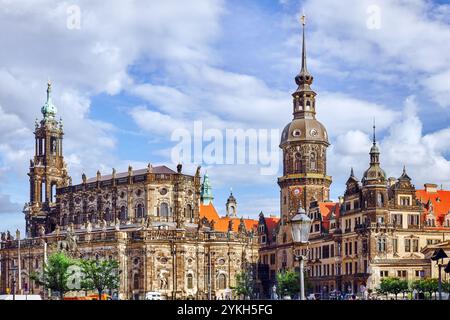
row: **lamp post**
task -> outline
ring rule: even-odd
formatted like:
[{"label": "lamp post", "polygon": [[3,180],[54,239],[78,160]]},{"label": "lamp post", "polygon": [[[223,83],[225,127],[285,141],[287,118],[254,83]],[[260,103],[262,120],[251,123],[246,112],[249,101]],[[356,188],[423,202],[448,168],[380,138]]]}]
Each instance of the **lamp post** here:
[{"label": "lamp post", "polygon": [[[299,207],[297,214],[290,219],[291,227],[292,237],[294,244],[298,244],[302,245],[304,244],[308,244],[308,240],[312,221],[306,214],[305,210],[303,208]],[[294,249],[294,255],[295,259],[299,261],[300,266],[300,273],[299,277],[300,285],[300,294],[299,296],[300,300],[305,300],[304,275],[304,270],[305,260],[307,259],[306,255],[302,255],[301,252],[298,254],[296,254]]]},{"label": "lamp post", "polygon": [[[441,248],[435,251],[431,258],[432,261],[436,261],[436,263],[438,266],[438,284],[439,300],[442,300],[442,273],[443,259],[448,257],[444,250]],[[441,263],[439,263],[439,260],[441,260]]]}]

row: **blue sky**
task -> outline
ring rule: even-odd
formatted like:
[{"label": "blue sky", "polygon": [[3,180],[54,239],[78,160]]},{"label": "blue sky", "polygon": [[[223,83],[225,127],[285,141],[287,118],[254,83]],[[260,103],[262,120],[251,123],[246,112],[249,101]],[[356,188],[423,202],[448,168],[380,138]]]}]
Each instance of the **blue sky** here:
[{"label": "blue sky", "polygon": [[[35,1],[0,1],[0,28],[9,31],[1,35],[0,75],[0,230],[23,228],[22,208],[28,197],[27,165],[33,154],[33,126],[44,102],[47,78],[52,79],[54,100],[65,123],[65,158],[74,182],[80,181],[82,171],[92,177],[98,169],[107,174],[114,168],[125,171],[129,164],[143,168],[149,163],[171,165],[170,151],[174,144],[169,138],[176,128],[192,129],[194,121],[202,120],[205,127],[223,131],[228,128],[282,129],[292,118],[291,94],[295,89],[294,78],[300,67],[300,26],[298,19],[303,9],[307,16],[307,49],[309,70],[315,77],[313,87],[317,93],[317,118],[327,127],[331,143],[328,153],[328,173],[333,176],[331,195],[334,200],[341,194],[352,165],[359,178],[368,165],[372,119],[376,116],[382,165],[390,176],[398,177],[404,164],[417,187],[432,181],[450,189],[450,44],[449,5],[435,1],[290,1],[196,1],[188,4],[184,1],[168,1],[153,3],[113,1],[106,9],[100,2],[39,0]],[[231,186],[238,201],[238,214],[255,217],[261,210],[268,214],[279,214],[277,175],[261,176],[258,165],[203,165],[212,180],[216,208],[222,213]],[[73,8],[80,10],[80,28],[71,28],[68,24],[74,16]],[[185,165],[186,172],[195,173],[194,165]],[[369,28],[367,23],[376,19],[377,28]],[[378,15],[369,10],[375,4]]]}]

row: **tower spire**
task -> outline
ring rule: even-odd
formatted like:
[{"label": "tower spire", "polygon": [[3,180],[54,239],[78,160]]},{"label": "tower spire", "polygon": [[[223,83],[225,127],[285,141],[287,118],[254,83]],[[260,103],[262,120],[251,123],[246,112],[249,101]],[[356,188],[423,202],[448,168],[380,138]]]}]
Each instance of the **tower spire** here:
[{"label": "tower spire", "polygon": [[305,33],[306,17],[304,14],[301,16],[302,32],[302,64],[301,71],[303,72],[307,72],[306,57],[306,48]]},{"label": "tower spire", "polygon": [[302,56],[301,69],[299,74],[295,77],[296,82],[299,87],[300,88],[296,91],[308,91],[312,90],[308,87],[312,84],[313,80],[313,76],[309,73],[307,69],[306,48],[306,38],[305,34],[306,22],[306,16],[303,14],[300,19],[300,20],[302,27]]},{"label": "tower spire", "polygon": [[376,145],[376,130],[375,117],[373,120],[373,145]]}]

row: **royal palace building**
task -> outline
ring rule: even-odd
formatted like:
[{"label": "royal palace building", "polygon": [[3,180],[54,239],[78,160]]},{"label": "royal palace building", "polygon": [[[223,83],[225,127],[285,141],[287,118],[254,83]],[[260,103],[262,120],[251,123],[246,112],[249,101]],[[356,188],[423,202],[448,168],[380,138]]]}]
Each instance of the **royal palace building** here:
[{"label": "royal palace building", "polygon": [[[397,277],[410,280],[436,276],[435,264],[431,263],[431,249],[442,244],[450,255],[450,191],[440,190],[436,185],[428,184],[421,190],[416,189],[405,168],[398,178],[388,177],[381,167],[381,153],[375,138],[375,126],[372,146],[369,153],[368,169],[364,173],[360,182],[351,168],[344,195],[336,202],[329,201],[329,190],[331,179],[326,170],[326,152],[329,145],[326,128],[316,119],[316,93],[310,88],[314,78],[308,71],[306,62],[305,31],[303,26],[303,41],[301,70],[295,79],[298,88],[293,94],[293,119],[283,130],[280,146],[283,153],[283,176],[278,179],[280,190],[280,218],[260,216],[258,228],[260,248],[260,277],[264,295],[269,296],[275,281],[276,273],[288,269],[299,271],[294,253],[307,256],[306,267],[307,291],[326,297],[336,292],[366,294],[377,289],[383,277]],[[297,212],[302,206],[313,220],[308,245],[297,245],[292,241],[290,220]]]},{"label": "royal palace building", "polygon": [[199,299],[230,298],[232,288],[235,284],[236,274],[244,270],[251,270],[256,279],[258,252],[256,230],[257,220],[237,218],[237,201],[231,193],[226,206],[227,215],[220,218],[214,206],[211,186],[207,174],[201,179],[199,166],[194,175],[184,174],[180,163],[175,171],[165,166],[153,166],[149,164],[147,168],[136,170],[130,166],[127,172],[117,172],[113,169],[110,174],[102,175],[99,171],[94,178],[88,178],[83,174],[81,184],[72,184],[63,155],[63,122],[56,120],[56,109],[51,96],[51,83],[47,90],[47,100],[42,109],[43,118],[35,127],[35,156],[30,162],[29,178],[30,182],[30,201],[25,206],[26,238],[20,240],[20,234],[12,235],[9,231],[1,234],[0,265],[0,293],[11,292],[14,277],[16,293],[43,293],[43,289],[30,279],[31,271],[41,270],[48,255],[58,250],[67,250],[72,256],[84,258],[114,259],[119,262],[121,273],[119,297],[123,299],[143,299],[147,292],[159,291],[166,299]]}]

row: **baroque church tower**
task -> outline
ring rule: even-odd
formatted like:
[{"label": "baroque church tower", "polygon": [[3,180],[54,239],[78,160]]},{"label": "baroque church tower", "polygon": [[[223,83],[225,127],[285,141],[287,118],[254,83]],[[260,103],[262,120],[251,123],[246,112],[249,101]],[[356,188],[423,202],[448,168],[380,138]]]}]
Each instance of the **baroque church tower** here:
[{"label": "baroque church tower", "polygon": [[30,201],[25,207],[24,211],[26,218],[27,236],[37,236],[43,232],[52,232],[56,225],[56,221],[52,221],[52,211],[56,209],[56,191],[57,187],[67,186],[70,180],[63,157],[63,150],[62,146],[63,134],[63,125],[62,120],[59,121],[55,120],[57,109],[52,100],[51,93],[51,84],[49,81],[47,91],[47,100],[41,110],[43,117],[39,124],[36,119],[35,130],[35,152],[34,159],[30,160],[30,168],[28,174],[30,178]]},{"label": "baroque church tower", "polygon": [[283,176],[278,179],[278,183],[281,189],[280,199],[281,215],[283,223],[287,222],[292,215],[296,213],[300,205],[307,210],[311,203],[316,201],[321,202],[329,199],[329,188],[333,179],[326,173],[326,152],[329,145],[327,132],[325,128],[316,118],[316,93],[310,88],[314,77],[308,72],[306,60],[305,18],[303,15],[302,20],[303,29],[302,42],[302,60],[300,73],[295,77],[295,81],[298,86],[296,91],[292,94],[293,98],[293,120],[283,129],[280,146],[283,151]]},{"label": "baroque church tower", "polygon": [[375,129],[375,123],[373,129],[373,144],[370,150],[370,164],[368,169],[364,173],[362,180],[362,194],[364,201],[362,204],[362,208],[366,210],[369,218],[371,222],[385,223],[388,219],[388,182],[385,171],[380,167],[380,152],[376,142]]}]

